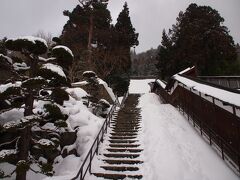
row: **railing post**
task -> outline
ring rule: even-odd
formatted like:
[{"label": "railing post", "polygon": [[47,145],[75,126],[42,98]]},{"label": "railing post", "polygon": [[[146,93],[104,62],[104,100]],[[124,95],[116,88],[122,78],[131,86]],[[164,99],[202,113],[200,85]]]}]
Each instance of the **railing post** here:
[{"label": "railing post", "polygon": [[224,154],[224,146],[222,140],[221,141],[221,147],[222,157],[223,161],[225,159]]}]

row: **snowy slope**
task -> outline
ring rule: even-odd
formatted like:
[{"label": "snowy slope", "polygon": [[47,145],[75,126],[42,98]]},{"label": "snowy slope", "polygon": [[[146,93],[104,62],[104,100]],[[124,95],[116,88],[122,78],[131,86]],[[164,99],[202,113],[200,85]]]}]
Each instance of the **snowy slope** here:
[{"label": "snowy slope", "polygon": [[144,127],[143,126],[144,150],[144,179],[149,180],[203,180],[240,180],[228,167],[225,163],[214,151],[197,133],[178,111],[172,106],[168,104],[161,104],[158,96],[152,93],[147,93],[141,97],[139,106],[142,108],[142,115]]}]

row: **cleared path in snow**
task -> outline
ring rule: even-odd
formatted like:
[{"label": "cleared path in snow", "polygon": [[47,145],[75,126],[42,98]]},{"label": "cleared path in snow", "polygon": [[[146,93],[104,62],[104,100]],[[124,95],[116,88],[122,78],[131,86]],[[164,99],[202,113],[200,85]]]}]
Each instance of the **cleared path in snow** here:
[{"label": "cleared path in snow", "polygon": [[[178,179],[183,180],[240,180],[233,172],[208,144],[202,139],[184,117],[172,106],[168,104],[162,104],[156,94],[151,93],[147,93],[140,98],[139,106],[142,110],[143,129],[144,157],[143,177],[147,180],[174,180]],[[135,89],[132,83],[132,91]],[[140,86],[134,86],[138,88]]]}]

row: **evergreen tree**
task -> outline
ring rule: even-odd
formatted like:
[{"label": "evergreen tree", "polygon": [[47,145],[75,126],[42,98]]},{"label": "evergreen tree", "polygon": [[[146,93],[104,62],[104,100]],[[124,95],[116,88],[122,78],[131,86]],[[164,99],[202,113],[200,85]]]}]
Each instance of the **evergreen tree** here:
[{"label": "evergreen tree", "polygon": [[[48,59],[45,59],[39,56],[46,53],[48,49],[46,41],[40,38],[32,37],[24,37],[16,39],[8,39],[6,42],[6,48],[11,51],[16,51],[20,53],[22,58],[17,58],[23,62],[15,62],[7,56],[2,56],[1,62],[8,66],[10,70],[15,72],[15,76],[5,84],[1,85],[1,89],[5,86],[4,90],[0,91],[0,104],[4,104],[0,109],[0,113],[9,111],[14,108],[24,108],[24,117],[16,121],[11,121],[7,122],[1,126],[1,136],[5,133],[11,133],[16,135],[15,140],[10,142],[5,143],[6,149],[2,149],[5,146],[1,146],[1,155],[0,162],[6,161],[15,165],[16,179],[19,180],[25,180],[27,171],[32,170],[30,166],[33,163],[38,162],[39,157],[43,154],[47,155],[48,158],[47,163],[41,163],[42,172],[48,174],[51,169],[51,163],[53,163],[54,158],[53,154],[59,154],[59,139],[46,139],[48,136],[46,131],[43,137],[38,134],[34,136],[34,131],[33,126],[37,126],[39,130],[45,124],[52,121],[55,125],[60,127],[65,126],[64,121],[66,118],[60,111],[60,110],[56,105],[52,105],[50,101],[60,103],[59,98],[63,98],[66,100],[69,95],[57,88],[67,84],[67,80],[62,68],[55,63],[62,60],[61,57],[68,57],[68,61],[72,61],[73,57],[69,57],[72,54],[67,47],[59,46],[52,49],[52,57]],[[34,111],[34,101],[37,101],[40,100],[48,102],[44,107],[45,108],[44,112]],[[50,94],[45,90],[46,88],[53,93]],[[2,173],[1,176],[6,177],[12,175],[6,175]],[[10,144],[15,143],[15,145]],[[16,149],[11,148],[16,147]]]},{"label": "evergreen tree", "polygon": [[165,28],[162,33],[162,38],[161,45],[160,45],[158,54],[156,58],[157,59],[157,63],[156,66],[159,71],[159,74],[163,80],[164,79],[168,77],[167,76],[169,75],[169,72],[172,72],[171,67],[173,67],[173,63],[175,63],[171,61],[171,55],[172,43],[170,39],[166,33]]},{"label": "evergreen tree", "polygon": [[121,66],[120,67],[122,68],[117,69],[110,74],[107,79],[107,80],[113,87],[113,88],[118,95],[123,95],[123,93],[127,91],[129,83],[130,78],[131,66],[131,58],[130,51],[131,47],[135,47],[139,44],[138,39],[138,33],[135,32],[135,28],[133,26],[131,22],[131,19],[129,15],[129,9],[127,3],[125,2],[123,9],[120,13],[117,19],[117,23],[115,24],[115,28],[116,36],[113,42],[115,43],[116,51],[120,52],[119,53],[118,56],[118,62]]},{"label": "evergreen tree", "polygon": [[[187,67],[195,65],[199,74],[202,75],[223,75],[234,74],[238,73],[234,69],[234,65],[236,62],[236,52],[234,42],[232,38],[229,34],[228,28],[223,25],[224,20],[217,11],[208,6],[199,6],[195,4],[190,4],[184,13],[180,12],[176,23],[170,31],[170,35],[169,37],[172,44],[172,48],[168,48],[170,52],[168,58],[172,58],[171,69],[172,69],[169,73],[170,76],[175,73]],[[234,70],[236,72],[231,72]]]},{"label": "evergreen tree", "polygon": [[123,7],[123,9],[120,13],[117,19],[117,22],[115,26],[116,30],[117,31],[119,35],[118,36],[118,43],[119,45],[127,48],[132,48],[130,47],[136,46],[139,44],[138,39],[138,33],[135,32],[135,29],[132,24],[131,21],[129,14],[129,9],[126,1]]}]

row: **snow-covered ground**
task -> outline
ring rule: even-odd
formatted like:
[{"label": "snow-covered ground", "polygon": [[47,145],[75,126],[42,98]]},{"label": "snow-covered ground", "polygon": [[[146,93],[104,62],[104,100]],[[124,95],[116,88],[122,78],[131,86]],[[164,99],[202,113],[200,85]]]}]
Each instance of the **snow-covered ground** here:
[{"label": "snow-covered ground", "polygon": [[136,80],[132,80],[134,79],[130,80],[129,91],[129,93],[133,93],[131,94],[137,93],[135,94],[140,93],[140,94],[150,92],[150,85],[149,87],[148,83],[153,82],[156,80],[154,79],[150,79]]},{"label": "snow-covered ground", "polygon": [[[143,177],[147,180],[178,180],[176,179],[185,180],[239,180],[239,177],[233,173],[233,172],[208,144],[203,140],[183,116],[172,106],[168,104],[162,104],[158,96],[152,93],[147,93],[140,98],[139,107],[142,108],[143,132],[144,152]],[[134,86],[139,90],[139,86],[132,85],[132,91]]]}]

